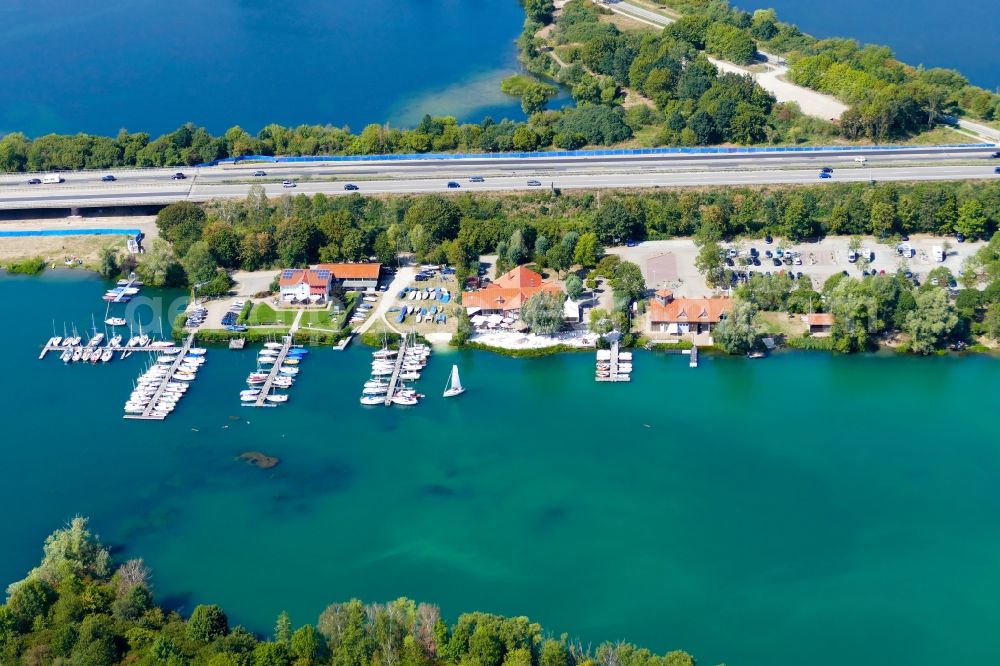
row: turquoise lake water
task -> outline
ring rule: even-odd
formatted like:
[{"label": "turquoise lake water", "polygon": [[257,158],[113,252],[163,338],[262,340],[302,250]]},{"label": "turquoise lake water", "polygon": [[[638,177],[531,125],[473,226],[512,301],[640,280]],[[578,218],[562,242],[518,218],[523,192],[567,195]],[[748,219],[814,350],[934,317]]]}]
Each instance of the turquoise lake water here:
[{"label": "turquoise lake water", "polygon": [[803,31],[818,37],[852,37],[864,43],[884,44],[891,47],[900,59],[915,66],[952,68],[959,70],[974,84],[992,90],[1000,86],[1000,51],[997,47],[997,31],[1000,26],[995,0],[971,0],[954,7],[932,0],[909,0],[902,2],[859,0],[842,0],[838,2],[803,2],[799,0],[735,0],[733,4],[748,11],[773,7],[781,20],[798,25]]},{"label": "turquoise lake water", "polygon": [[121,128],[158,134],[190,121],[219,133],[238,123],[253,134],[268,123],[348,125],[357,132],[369,123],[417,124],[424,113],[448,114],[477,122],[486,116],[524,118],[518,102],[501,94],[498,81],[518,69],[515,42],[525,17],[517,1],[397,0],[303,0],[278,4],[264,1],[203,0],[105,0],[96,4],[65,0],[16,1],[0,3],[0,132],[19,130],[33,136],[50,132],[115,134]]},{"label": "turquoise lake water", "polygon": [[[36,349],[65,319],[83,327],[103,318],[105,281],[61,270],[38,278],[0,277],[0,298],[17,305],[17,322],[4,334],[9,363],[3,388],[5,482],[0,486],[6,541],[0,552],[0,580],[19,578],[39,559],[44,536],[76,513],[87,515],[118,558],[144,556],[153,569],[157,598],[188,613],[197,602],[221,603],[235,622],[267,633],[283,608],[299,623],[312,622],[327,603],[355,596],[375,602],[403,595],[440,604],[448,618],[473,609],[531,616],[556,635],[567,632],[585,643],[626,639],[658,651],[686,648],[704,664],[787,665],[994,663],[1000,653],[1000,532],[998,528],[1000,456],[994,413],[1000,368],[993,358],[912,358],[783,354],[761,361],[708,357],[694,370],[680,357],[639,352],[631,385],[597,385],[588,352],[521,361],[479,352],[437,353],[417,386],[429,396],[418,408],[363,408],[356,402],[370,356],[362,346],[339,352],[317,348],[304,363],[288,404],[274,410],[240,408],[238,394],[255,354],[211,348],[207,364],[175,413],[164,422],[124,422],[120,410],[143,361],[135,357],[103,366],[65,366],[55,358],[37,361]],[[439,397],[452,363],[459,363],[468,392],[454,401]],[[247,449],[280,457],[279,467],[265,472],[233,459]],[[177,293],[146,291],[169,321]],[[157,327],[151,307],[132,311]]]}]

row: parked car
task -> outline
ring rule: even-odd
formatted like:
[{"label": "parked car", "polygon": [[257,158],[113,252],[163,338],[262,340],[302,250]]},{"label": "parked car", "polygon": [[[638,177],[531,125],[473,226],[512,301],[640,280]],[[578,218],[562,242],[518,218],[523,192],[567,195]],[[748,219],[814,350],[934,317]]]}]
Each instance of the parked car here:
[{"label": "parked car", "polygon": [[765,238],[765,243],[769,244],[773,243],[773,239],[771,235],[766,235]]},{"label": "parked car", "polygon": [[113,182],[117,180],[115,176],[110,174],[103,176],[101,179],[102,182]]},{"label": "parked car", "polygon": [[177,172],[171,176],[172,181],[173,180],[182,180],[186,179],[186,175],[182,172]]},{"label": "parked car", "polygon": [[284,188],[294,188],[297,186],[295,182],[290,180],[285,180],[282,184],[283,189]]},{"label": "parked car", "polygon": [[772,259],[774,266],[778,267],[782,266],[782,261],[778,258],[776,257]]},{"label": "parked car", "polygon": [[263,177],[267,175],[265,171],[261,170],[256,170],[258,171],[253,172],[252,176],[255,177]]},{"label": "parked car", "polygon": [[345,184],[343,189],[347,191],[355,191],[359,189],[359,188],[356,184],[348,183],[346,184]]},{"label": "parked car", "polygon": [[630,239],[626,241],[626,246],[629,247],[635,247],[639,244],[634,240]]},{"label": "parked car", "polygon": [[731,258],[727,257],[726,259],[725,257],[725,264],[730,267],[736,266],[735,265],[735,261]]},{"label": "parked car", "polygon": [[962,243],[964,243],[966,239],[966,236],[962,233],[960,232],[956,234],[956,238],[957,242]]},{"label": "parked car", "polygon": [[527,185],[531,187],[536,187],[541,186],[541,182],[538,180],[534,179],[530,179],[527,181]]},{"label": "parked car", "polygon": [[450,181],[447,183],[447,187],[452,189],[456,188],[460,188],[460,184],[456,181]]},{"label": "parked car", "polygon": [[773,254],[771,250],[766,250],[764,254],[765,258],[769,259],[773,258]]}]

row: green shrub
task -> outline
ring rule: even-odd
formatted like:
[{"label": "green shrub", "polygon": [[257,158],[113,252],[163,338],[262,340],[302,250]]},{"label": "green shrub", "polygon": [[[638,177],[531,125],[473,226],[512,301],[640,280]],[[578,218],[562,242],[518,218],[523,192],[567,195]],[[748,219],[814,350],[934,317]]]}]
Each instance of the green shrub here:
[{"label": "green shrub", "polygon": [[9,273],[14,274],[35,275],[41,273],[46,267],[45,260],[39,257],[35,257],[12,263],[8,265],[7,269]]}]

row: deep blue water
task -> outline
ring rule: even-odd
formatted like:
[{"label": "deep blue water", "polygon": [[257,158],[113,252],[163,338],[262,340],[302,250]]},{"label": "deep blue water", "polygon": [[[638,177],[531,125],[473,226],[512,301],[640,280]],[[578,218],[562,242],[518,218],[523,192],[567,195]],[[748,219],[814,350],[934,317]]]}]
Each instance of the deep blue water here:
[{"label": "deep blue water", "polygon": [[932,0],[908,0],[904,2],[892,2],[885,0],[841,0],[837,2],[804,2],[800,0],[732,0],[734,4],[747,11],[774,7],[780,19],[798,25],[803,31],[820,38],[841,36],[854,38],[864,43],[875,43],[890,46],[901,60],[916,66],[958,69],[974,84],[990,89],[1000,87],[1000,51],[997,47],[997,32],[1000,27],[997,0],[970,0],[954,6]]},{"label": "deep blue water", "polygon": [[475,2],[468,0],[303,0],[281,3],[262,0],[104,0],[95,4],[66,0],[4,0],[0,8],[0,133],[17,130],[35,136],[50,132],[115,133],[121,128],[158,134],[190,121],[219,133],[236,124],[253,133],[268,123],[348,125],[357,132],[369,123],[415,124],[426,112],[454,115],[461,120],[524,118],[518,102],[499,93],[499,80],[518,69],[515,42],[525,18],[517,0]]}]

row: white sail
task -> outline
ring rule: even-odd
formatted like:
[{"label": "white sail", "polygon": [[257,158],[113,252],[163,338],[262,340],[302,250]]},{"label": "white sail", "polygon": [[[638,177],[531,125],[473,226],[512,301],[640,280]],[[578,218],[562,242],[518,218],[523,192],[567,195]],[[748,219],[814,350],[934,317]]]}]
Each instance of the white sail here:
[{"label": "white sail", "polygon": [[453,397],[459,395],[465,391],[461,384],[457,365],[454,364],[444,393],[444,397]]}]

